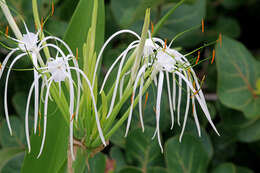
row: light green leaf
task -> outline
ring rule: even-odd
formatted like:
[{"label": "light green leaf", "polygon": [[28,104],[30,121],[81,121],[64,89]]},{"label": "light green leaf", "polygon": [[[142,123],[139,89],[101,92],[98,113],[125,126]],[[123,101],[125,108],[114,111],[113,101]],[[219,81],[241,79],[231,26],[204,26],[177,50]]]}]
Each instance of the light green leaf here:
[{"label": "light green leaf", "polygon": [[[79,64],[81,68],[83,64],[83,49],[82,51],[83,45],[86,41],[89,29],[91,25],[92,14],[93,6],[93,0],[80,0],[69,24],[67,31],[66,31],[64,39],[76,56],[76,49],[78,48],[79,52],[78,57],[79,55]],[[105,17],[104,10],[104,1],[102,0],[98,0],[98,13],[96,31],[96,37],[95,50],[97,53],[103,44],[104,36]]]},{"label": "light green leaf", "polygon": [[0,171],[1,173],[3,168],[8,162],[8,161],[12,160],[11,159],[24,152],[24,149],[20,147],[6,147],[8,148],[4,148],[0,150]]},{"label": "light green leaf", "polygon": [[240,43],[234,40],[227,37],[223,37],[222,42],[222,47],[219,43],[216,48],[216,60],[218,75],[218,87],[217,91],[221,102],[227,106],[238,110],[243,111],[246,117],[254,119],[260,115],[260,106],[259,108],[260,101],[260,97],[255,94],[256,81],[259,77],[259,64],[245,47]]},{"label": "light green leaf", "polygon": [[185,173],[205,173],[209,162],[208,156],[201,143],[194,137],[190,135],[186,134],[183,137],[181,144],[179,141],[179,137],[174,137],[169,139],[166,144],[165,150],[165,154],[167,166],[168,168],[168,172]]}]

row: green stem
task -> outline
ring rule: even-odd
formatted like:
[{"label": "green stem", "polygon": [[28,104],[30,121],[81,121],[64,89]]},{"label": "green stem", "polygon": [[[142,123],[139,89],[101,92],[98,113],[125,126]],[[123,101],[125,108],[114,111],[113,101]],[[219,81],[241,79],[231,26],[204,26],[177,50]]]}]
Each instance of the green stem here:
[{"label": "green stem", "polygon": [[157,33],[162,26],[166,21],[171,14],[186,0],[182,0],[176,4],[171,10],[166,13],[163,17],[156,25],[152,34],[152,37],[157,34]]},{"label": "green stem", "polygon": [[22,35],[12,15],[11,14],[9,9],[7,5],[6,6],[6,2],[5,0],[1,0],[0,3],[0,5],[5,16],[9,24],[15,35],[17,39],[21,40],[22,39]]},{"label": "green stem", "polygon": [[[108,119],[106,126],[104,129],[104,133],[106,133],[112,125],[116,116],[120,110],[122,106],[125,102],[130,96],[132,92],[128,92],[133,90],[132,89],[132,88],[128,90],[126,88],[126,91],[129,91],[124,93],[123,98],[116,106],[114,109],[114,110],[111,115],[110,119]],[[127,111],[124,114],[117,122],[112,128],[105,136],[105,139],[109,139],[121,126],[127,118],[129,116],[130,108],[130,106]],[[135,108],[136,105],[139,101],[139,95],[141,94],[143,95],[149,87],[153,79],[152,75],[151,77],[149,77],[147,82],[145,84],[143,88],[142,93],[139,93],[137,97],[135,99],[133,104],[133,108]],[[95,148],[101,144],[101,142],[100,138],[96,138],[94,142],[92,143],[91,147]]]},{"label": "green stem", "polygon": [[[37,28],[41,28],[42,29],[41,23],[40,20],[38,11],[37,0],[32,0],[32,4],[33,12],[34,20],[37,27]],[[46,47],[42,50],[44,50],[44,53],[47,59],[50,57],[50,53],[48,47]],[[41,33],[40,32],[39,36],[41,40],[44,38],[44,34],[42,30]],[[46,42],[43,42],[43,46],[47,45],[46,44]]]}]

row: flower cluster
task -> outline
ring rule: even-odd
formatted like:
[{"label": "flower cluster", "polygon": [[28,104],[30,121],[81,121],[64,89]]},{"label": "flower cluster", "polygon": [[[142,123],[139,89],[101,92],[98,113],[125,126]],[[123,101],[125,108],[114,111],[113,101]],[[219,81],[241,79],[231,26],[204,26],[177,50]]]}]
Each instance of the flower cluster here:
[{"label": "flower cluster", "polygon": [[[166,75],[166,80],[171,119],[171,130],[174,125],[174,111],[176,111],[178,125],[180,125],[180,111],[182,94],[182,90],[186,90],[187,99],[186,100],[186,107],[182,125],[182,131],[179,140],[181,141],[185,128],[188,116],[191,99],[193,113],[199,137],[201,135],[200,126],[196,112],[195,99],[196,99],[210,124],[217,134],[219,134],[211,119],[209,111],[198,79],[190,63],[186,57],[171,47],[172,43],[167,46],[165,41],[159,38],[153,37],[152,38],[149,32],[149,38],[146,39],[141,57],[141,65],[135,78],[135,82],[133,83],[133,87],[130,110],[126,130],[125,136],[127,136],[130,126],[134,104],[134,99],[137,87],[139,84],[139,113],[142,129],[144,130],[142,111],[142,96],[145,80],[153,80],[157,88],[156,111],[156,129],[153,138],[157,135],[159,145],[162,152],[163,149],[160,138],[160,130],[159,126],[160,118],[160,107],[164,78]],[[111,40],[118,35],[124,33],[130,33],[139,39],[132,42],[119,56],[112,65],[108,71],[103,82],[101,90],[102,91],[107,79],[111,72],[120,60],[120,63],[118,71],[111,104],[110,109],[112,109],[117,92],[123,65],[128,53],[134,48],[138,47],[140,42],[140,37],[134,32],[130,30],[122,30],[112,35],[104,45],[100,53],[100,58],[104,49]],[[130,74],[130,71],[125,73],[121,79],[120,90],[120,97],[121,97],[123,88],[124,76]],[[184,81],[186,85],[186,89],[182,88]],[[149,73],[149,78],[145,77],[145,73]],[[172,88],[170,82],[170,75],[172,78]],[[178,98],[176,93],[178,84]],[[107,116],[108,118],[111,112],[109,112]]]},{"label": "flower cluster", "polygon": [[[0,78],[1,79],[3,73],[8,63],[16,51],[18,53],[11,62],[8,67],[4,92],[4,108],[7,122],[10,133],[12,136],[12,130],[9,119],[9,115],[7,102],[8,84],[10,73],[16,62],[22,58],[31,58],[33,66],[34,80],[28,93],[25,117],[25,125],[26,137],[29,153],[31,150],[28,119],[30,103],[32,94],[34,90],[34,133],[36,133],[38,121],[39,103],[41,99],[44,104],[44,123],[42,143],[38,157],[41,155],[45,142],[47,121],[48,105],[48,101],[51,97],[51,88],[55,89],[58,84],[60,96],[61,98],[61,83],[63,82],[69,87],[69,103],[70,125],[70,143],[72,155],[73,157],[73,127],[74,115],[77,121],[78,117],[82,84],[81,77],[90,89],[98,130],[103,144],[106,145],[102,130],[100,124],[96,105],[92,87],[90,81],[83,71],[79,69],[76,58],[67,44],[59,38],[54,36],[48,36],[41,40],[39,40],[39,30],[36,34],[29,31],[25,23],[26,34],[23,34],[21,40],[8,36],[8,38],[18,43],[18,47],[11,49],[10,53],[6,57],[1,65]],[[56,58],[48,57],[42,58],[41,51],[46,47],[54,49],[56,53]],[[67,56],[60,47],[52,43],[47,43],[45,42],[52,40],[59,43],[69,52]],[[72,71],[76,71],[77,80],[75,81],[72,76]],[[78,82],[76,88],[74,86],[74,82]],[[41,80],[41,93],[39,88],[40,82]],[[69,65],[71,60],[73,65]],[[45,90],[45,96],[43,95]]]}]

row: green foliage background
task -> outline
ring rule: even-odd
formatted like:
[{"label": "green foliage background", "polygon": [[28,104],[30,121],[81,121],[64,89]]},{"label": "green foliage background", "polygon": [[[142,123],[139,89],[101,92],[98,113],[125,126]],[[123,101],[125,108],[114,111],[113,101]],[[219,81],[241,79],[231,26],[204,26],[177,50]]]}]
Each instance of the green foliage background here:
[{"label": "green foliage background", "polygon": [[[177,34],[194,26],[200,24],[202,18],[205,19],[205,33],[201,33],[200,29],[189,32],[177,39],[173,46],[182,47],[187,53],[211,41],[218,39],[219,32],[223,34],[222,43],[211,47],[204,48],[202,52],[202,60],[212,56],[212,48],[216,50],[215,64],[211,64],[209,59],[194,68],[200,79],[203,75],[207,75],[203,89],[212,117],[221,135],[219,138],[208,125],[203,113],[199,111],[200,122],[203,128],[202,137],[198,137],[191,113],[185,134],[180,144],[178,140],[181,128],[177,125],[170,131],[170,114],[165,90],[161,108],[161,128],[164,145],[164,153],[161,153],[156,140],[151,139],[155,125],[155,115],[152,110],[155,103],[155,91],[150,87],[148,102],[144,111],[145,133],[141,133],[137,109],[133,114],[135,118],[131,131],[127,138],[123,137],[125,130],[124,126],[113,135],[109,145],[106,149],[89,160],[89,169],[83,169],[79,172],[108,172],[105,167],[112,166],[113,173],[155,173],[159,172],[166,173],[258,173],[257,165],[260,161],[260,96],[258,92],[260,88],[257,82],[260,78],[260,51],[258,42],[259,35],[253,24],[260,22],[259,12],[260,4],[257,0],[244,1],[240,0],[188,0],[177,9],[168,19],[158,33],[159,37],[170,40]],[[9,135],[4,117],[3,104],[3,99],[0,99],[0,173],[17,173],[21,171],[23,166],[23,172],[53,172],[62,173],[66,172],[66,153],[50,153],[42,156],[42,168],[35,166],[35,168],[26,166],[32,162],[26,155],[27,162],[23,160],[26,153],[26,146],[24,128],[24,117],[26,98],[32,78],[29,72],[13,72],[9,86],[9,104],[12,115],[11,122],[14,132],[13,137]],[[178,0],[107,0],[105,4],[105,39],[118,30],[129,28],[140,33],[146,8],[151,7],[151,21],[156,24],[159,20]],[[49,19],[45,26],[48,31],[62,38],[66,38],[69,42],[71,38],[66,33],[68,27],[73,31],[78,24],[69,25],[70,20],[80,0],[55,0],[55,15]],[[105,73],[117,56],[133,38],[124,35],[112,43],[106,51],[101,68],[100,78],[104,77]],[[25,0],[9,0],[8,3],[22,15],[29,26],[30,30],[34,29],[31,1]],[[46,16],[50,13],[51,5],[51,0],[39,0],[40,16]],[[62,134],[63,126],[52,129],[57,132],[51,138],[63,139],[67,137]],[[4,31],[7,22],[0,12],[0,30]],[[85,34],[88,21],[84,22],[82,15],[83,26],[76,29]],[[1,63],[8,51],[0,46],[0,57]],[[30,66],[30,62],[25,60],[18,65],[25,68]],[[3,98],[3,79],[0,83],[0,98]],[[91,9],[90,6],[82,6],[83,10]],[[46,163],[53,163],[46,169]],[[81,0],[81,3],[86,5],[87,1]],[[74,48],[81,43],[73,43]],[[187,59],[195,58],[195,53]],[[7,41],[2,36],[0,41]],[[50,117],[55,122],[58,118]],[[58,143],[53,149],[60,147]],[[255,23],[249,23],[249,19]]]}]

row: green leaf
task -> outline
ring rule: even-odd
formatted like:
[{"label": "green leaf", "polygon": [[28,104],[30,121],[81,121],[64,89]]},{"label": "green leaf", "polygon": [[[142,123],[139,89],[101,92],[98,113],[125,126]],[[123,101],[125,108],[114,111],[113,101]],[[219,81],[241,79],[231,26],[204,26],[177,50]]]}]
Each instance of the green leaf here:
[{"label": "green leaf", "polygon": [[[205,18],[206,8],[206,1],[204,0],[198,0],[193,4],[184,4],[177,8],[174,12],[168,19],[160,30],[158,34],[163,38],[168,38],[168,40],[171,40],[175,35],[193,27],[200,24],[202,19]],[[194,30],[189,32],[178,38],[174,44],[175,45],[180,45],[186,47],[194,46],[195,45],[199,43],[202,39],[202,34],[200,29],[196,30]],[[168,10],[172,8],[174,4],[173,5],[172,3],[162,7],[162,13],[161,17],[165,15],[168,11]]]},{"label": "green leaf", "polygon": [[260,106],[259,108],[260,101],[260,97],[255,94],[256,81],[259,77],[259,64],[245,47],[240,43],[234,40],[227,37],[223,37],[222,42],[222,47],[219,43],[216,48],[216,60],[218,75],[218,87],[217,91],[221,102],[227,106],[241,111],[244,113],[247,118],[257,118],[260,114]]},{"label": "green leaf", "polygon": [[143,173],[143,171],[139,168],[128,166],[126,167],[122,169],[121,169],[119,173]]},{"label": "green leaf", "polygon": [[10,119],[10,123],[12,128],[13,134],[11,137],[9,131],[6,121],[3,121],[3,125],[1,126],[0,127],[0,143],[2,147],[24,147],[26,146],[25,137],[25,132],[23,123],[19,118],[15,116],[11,116]]},{"label": "green leaf", "polygon": [[89,159],[89,166],[90,170],[86,169],[85,173],[101,173],[105,172],[106,164],[106,158],[104,154],[100,153],[97,154],[92,158]]},{"label": "green leaf", "polygon": [[20,153],[15,156],[10,160],[9,160],[3,168],[1,172],[0,170],[1,173],[20,173],[22,165],[24,158],[25,153],[23,152]]},{"label": "green leaf", "polygon": [[0,150],[0,171],[1,173],[3,168],[8,162],[8,161],[12,160],[11,159],[24,152],[24,149],[20,147],[6,147],[8,148],[4,148]]},{"label": "green leaf", "polygon": [[218,33],[222,33],[222,34],[233,38],[237,38],[239,37],[241,32],[239,23],[238,22],[236,19],[225,16],[224,18],[223,16],[221,17],[217,20],[216,26],[214,28],[215,32],[217,32],[216,35],[218,35]]},{"label": "green leaf", "polygon": [[163,160],[162,156],[157,140],[153,140],[151,139],[153,135],[154,131],[152,128],[146,127],[144,134],[140,128],[132,131],[129,135],[126,140],[126,153],[137,165],[139,167],[142,169],[146,170],[150,167],[163,165],[162,164],[162,160]]},{"label": "green leaf", "polygon": [[115,160],[116,165],[115,170],[115,172],[117,172],[122,168],[125,166],[126,166],[126,162],[122,151],[121,151],[119,147],[114,147],[116,146],[112,147],[110,151],[110,155],[113,160]]},{"label": "green leaf", "polygon": [[174,137],[169,139],[166,144],[165,154],[168,170],[169,172],[188,173],[205,173],[209,162],[208,156],[201,143],[194,137],[190,135],[186,134],[184,134],[181,144],[178,137]]},{"label": "green leaf", "polygon": [[211,173],[253,173],[252,171],[246,168],[240,167],[238,167],[232,163],[224,163],[220,165],[214,169]]},{"label": "green leaf", "polygon": [[239,130],[237,134],[238,139],[243,142],[252,142],[256,141],[260,139],[260,118],[250,121],[246,121],[239,129]]},{"label": "green leaf", "polygon": [[[67,31],[66,31],[64,39],[76,56],[76,49],[78,48],[79,52],[78,57],[79,55],[79,64],[81,68],[83,64],[83,49],[82,51],[83,45],[86,41],[89,29],[91,25],[92,19],[93,4],[93,0],[80,0],[69,24]],[[104,11],[104,1],[102,0],[98,0],[98,11],[96,31],[96,36],[95,51],[98,52],[101,47],[103,43],[104,37],[105,16]]]},{"label": "green leaf", "polygon": [[[69,131],[68,127],[62,115],[57,108],[57,107],[53,102],[49,102],[48,106],[46,138],[42,154],[37,160],[38,153],[39,153],[42,140],[43,127],[43,123],[41,123],[41,131],[39,136],[39,129],[36,135],[31,133],[31,139],[30,137],[32,150],[30,153],[26,153],[24,162],[23,164],[22,173],[42,173],[51,172],[56,173],[62,166],[66,160],[67,156],[67,150]],[[43,122],[43,120],[40,121]]]},{"label": "green leaf", "polygon": [[137,0],[126,1],[118,0],[112,0],[111,3],[111,9],[116,20],[118,25],[122,28],[127,28],[132,25],[139,19],[143,20],[143,17],[147,8],[151,8],[156,6],[161,2],[157,0],[141,0],[143,1]]}]

